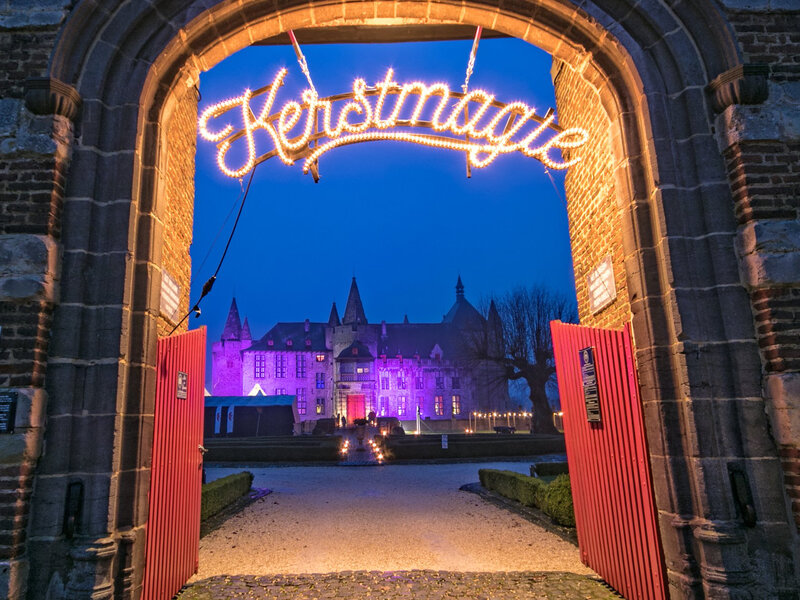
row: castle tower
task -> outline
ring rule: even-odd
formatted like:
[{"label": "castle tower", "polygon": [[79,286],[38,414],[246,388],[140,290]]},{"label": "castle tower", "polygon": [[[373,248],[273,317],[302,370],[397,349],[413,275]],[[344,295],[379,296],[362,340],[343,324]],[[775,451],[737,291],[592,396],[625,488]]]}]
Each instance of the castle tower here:
[{"label": "castle tower", "polygon": [[368,323],[361,300],[355,277],[353,277],[349,294],[345,309],[344,316],[342,320],[342,325],[359,325]]},{"label": "castle tower", "polygon": [[219,396],[239,396],[243,394],[242,385],[242,362],[241,351],[252,344],[249,325],[245,319],[244,329],[241,323],[236,299],[233,298],[224,329],[219,342],[214,343],[212,349],[212,395]]}]

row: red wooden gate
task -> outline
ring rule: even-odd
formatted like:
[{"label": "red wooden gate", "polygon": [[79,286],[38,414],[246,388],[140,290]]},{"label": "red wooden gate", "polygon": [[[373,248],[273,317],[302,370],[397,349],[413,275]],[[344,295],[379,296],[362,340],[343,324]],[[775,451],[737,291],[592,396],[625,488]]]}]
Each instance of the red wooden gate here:
[{"label": "red wooden gate", "polygon": [[657,524],[648,452],[629,327],[619,331],[592,328],[553,321],[551,326],[581,559],[627,599],[665,599],[667,595],[664,561]]},{"label": "red wooden gate", "polygon": [[157,374],[152,462],[143,593],[142,600],[167,600],[172,598],[197,569],[200,523],[200,504],[202,477],[202,458],[204,391],[206,329],[202,328],[190,332],[158,340]]}]

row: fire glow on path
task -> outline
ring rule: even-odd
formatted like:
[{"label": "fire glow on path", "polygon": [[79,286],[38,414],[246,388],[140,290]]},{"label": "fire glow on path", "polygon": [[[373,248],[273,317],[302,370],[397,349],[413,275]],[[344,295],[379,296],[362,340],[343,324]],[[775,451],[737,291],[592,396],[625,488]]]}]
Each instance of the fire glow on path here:
[{"label": "fire glow on path", "polygon": [[[303,172],[308,173],[322,154],[337,147],[367,141],[394,140],[432,147],[465,152],[470,165],[478,168],[487,166],[499,155],[517,152],[540,161],[546,166],[555,169],[563,169],[580,162],[580,155],[559,161],[550,156],[550,150],[575,149],[586,143],[589,134],[581,128],[562,129],[556,125],[554,111],[549,109],[544,116],[537,115],[535,109],[522,102],[500,103],[488,92],[477,89],[464,93],[452,92],[446,84],[414,82],[401,85],[393,80],[393,70],[389,69],[383,81],[368,89],[363,79],[355,79],[351,93],[321,98],[311,89],[303,90],[301,103],[295,100],[287,101],[278,113],[272,113],[278,91],[287,73],[285,68],[279,71],[271,84],[254,92],[248,89],[241,95],[215,104],[205,109],[199,119],[199,134],[208,141],[218,143],[217,163],[223,173],[234,178],[242,177],[263,160],[277,155],[286,166],[304,158]],[[243,128],[237,131],[229,121],[213,132],[208,123],[236,108],[240,110]],[[226,157],[233,144],[240,139],[246,146],[247,161],[237,168],[228,165]],[[272,140],[274,148],[258,156],[254,135],[257,130],[264,130]],[[390,130],[397,127],[427,127],[440,134],[447,133],[464,138]],[[256,114],[251,105],[252,100],[263,94],[267,95],[260,110]],[[409,95],[418,95],[413,111],[403,113]],[[335,102],[346,102],[339,110],[335,126],[332,122],[332,108]],[[388,95],[397,96],[392,110],[384,118]],[[556,133],[544,142],[538,141],[548,129]],[[436,96],[432,111],[427,103]],[[302,122],[302,130],[290,136]]]}]

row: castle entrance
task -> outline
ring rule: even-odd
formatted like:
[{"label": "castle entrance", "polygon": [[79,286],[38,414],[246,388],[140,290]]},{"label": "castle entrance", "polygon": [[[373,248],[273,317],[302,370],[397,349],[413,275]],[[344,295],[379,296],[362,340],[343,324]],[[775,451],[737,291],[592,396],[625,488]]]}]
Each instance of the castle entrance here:
[{"label": "castle entrance", "polygon": [[[764,103],[769,71],[748,63],[727,2],[676,2],[611,0],[518,2],[380,1],[304,2],[157,0],[146,2],[46,4],[53,9],[21,13],[3,23],[29,22],[29,31],[14,42],[30,60],[10,84],[9,125],[16,133],[11,148],[13,173],[32,171],[8,188],[25,201],[7,204],[12,224],[2,242],[15,267],[4,275],[3,340],[11,329],[21,341],[3,349],[7,386],[18,386],[2,402],[19,407],[3,454],[9,493],[1,585],[11,598],[137,598],[142,590],[152,464],[157,342],[174,328],[174,315],[189,312],[190,254],[199,75],[243,47],[305,31],[321,44],[356,39],[363,43],[457,38],[479,26],[536,45],[552,55],[559,124],[588,131],[581,168],[570,172],[565,189],[581,324],[615,329],[631,324],[669,593],[673,598],[788,596],[796,589],[797,535],[780,457],[796,461],[796,441],[783,439],[781,456],[771,430],[783,435],[793,427],[769,427],[792,413],[788,403],[774,412],[762,379],[762,362],[779,371],[785,367],[779,336],[759,349],[752,318],[774,294],[747,295],[750,287],[767,286],[765,270],[738,259],[736,244],[738,227],[750,227],[740,241],[749,257],[763,245],[745,172],[750,155],[737,147],[747,135],[727,133],[746,118],[716,116],[740,103]],[[615,275],[618,302],[594,311],[594,287],[604,263]],[[745,521],[736,498],[751,498],[753,509]],[[768,393],[784,399],[783,379],[773,380]],[[245,130],[259,118],[244,111]],[[392,208],[377,204],[379,215],[391,216]],[[296,118],[288,107],[283,122]]]},{"label": "castle entrance", "polygon": [[348,394],[346,403],[347,407],[347,417],[350,422],[352,422],[357,419],[362,419],[366,418],[365,405],[365,394]]}]

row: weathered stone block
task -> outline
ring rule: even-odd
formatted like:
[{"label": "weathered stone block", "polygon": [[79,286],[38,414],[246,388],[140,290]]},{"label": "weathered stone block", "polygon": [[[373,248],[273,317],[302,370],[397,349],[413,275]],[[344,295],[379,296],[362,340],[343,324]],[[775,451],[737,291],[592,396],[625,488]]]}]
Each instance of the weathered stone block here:
[{"label": "weathered stone block", "polygon": [[800,221],[792,220],[776,219],[755,221],[740,227],[737,241],[741,258],[742,282],[751,288],[768,287],[774,285],[800,285]]},{"label": "weathered stone block", "polygon": [[0,235],[0,301],[44,300],[51,302],[57,298],[56,285],[59,270],[58,245],[54,239],[49,236],[25,234]]},{"label": "weathered stone block", "polygon": [[765,388],[768,400],[766,406],[770,419],[772,430],[775,440],[779,445],[800,446],[800,373],[782,373],[770,375],[765,378]]}]

